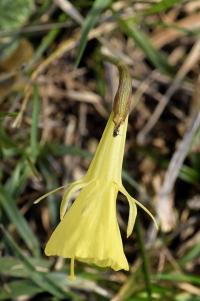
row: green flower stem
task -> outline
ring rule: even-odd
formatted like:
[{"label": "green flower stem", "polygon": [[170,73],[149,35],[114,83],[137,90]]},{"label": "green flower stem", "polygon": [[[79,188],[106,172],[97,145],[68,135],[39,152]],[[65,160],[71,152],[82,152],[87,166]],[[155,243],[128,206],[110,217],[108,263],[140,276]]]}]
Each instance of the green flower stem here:
[{"label": "green flower stem", "polygon": [[152,301],[152,297],[151,284],[150,277],[148,260],[145,248],[142,231],[141,224],[139,218],[137,218],[136,221],[135,226],[137,238],[138,243],[140,251],[141,256],[143,261],[143,271],[145,283],[147,293],[149,301]]}]

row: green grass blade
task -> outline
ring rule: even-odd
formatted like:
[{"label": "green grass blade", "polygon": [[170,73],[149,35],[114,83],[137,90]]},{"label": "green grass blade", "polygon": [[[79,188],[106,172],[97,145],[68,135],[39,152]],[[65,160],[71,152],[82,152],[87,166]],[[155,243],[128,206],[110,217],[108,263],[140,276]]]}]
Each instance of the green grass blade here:
[{"label": "green grass blade", "polygon": [[[52,192],[52,188],[55,193],[55,187],[59,187],[58,179],[57,179],[56,175],[49,167],[48,163],[47,163],[44,161],[42,159],[39,165],[41,174],[45,180],[46,191]],[[47,195],[48,199],[48,205],[49,213],[51,217],[52,225],[55,226],[56,226],[59,220],[60,216],[60,211],[59,206],[60,202],[56,202],[54,201],[59,199],[57,195],[49,193],[49,195]],[[63,186],[63,192],[66,187],[67,186]]]},{"label": "green grass blade", "polygon": [[180,168],[179,178],[186,182],[193,184],[198,184],[200,180],[200,175],[198,169],[196,169],[186,165],[182,165],[181,170]]},{"label": "green grass blade", "polygon": [[[59,285],[59,283],[57,283],[51,280],[48,276],[48,274],[43,272],[37,271],[35,267],[30,260],[29,257],[24,255],[20,248],[13,239],[7,231],[2,227],[1,226],[1,231],[2,231],[6,242],[14,252],[16,256],[17,257],[18,257],[26,270],[29,279],[31,279],[38,287],[42,288],[44,292],[48,292],[52,295],[58,298],[66,298],[69,293],[69,297],[71,293],[67,291],[67,286],[65,291]],[[75,297],[74,300],[76,300]]]},{"label": "green grass blade", "polygon": [[86,17],[83,23],[81,31],[81,36],[77,54],[77,58],[75,63],[75,67],[78,67],[87,43],[87,39],[89,31],[94,27],[100,16],[103,10],[105,10],[112,2],[112,0],[95,0],[93,6]]},{"label": "green grass blade", "polygon": [[15,300],[19,297],[25,296],[25,295],[30,297],[38,293],[40,293],[43,291],[42,288],[39,287],[33,283],[29,280],[15,280],[17,281],[13,281],[6,283],[6,286],[2,286],[1,290],[0,291],[0,300],[14,299]]},{"label": "green grass blade", "polygon": [[38,88],[35,84],[33,91],[33,109],[32,118],[31,131],[30,144],[31,148],[31,152],[33,160],[35,160],[37,156],[39,151],[38,144],[38,128],[39,118],[40,108],[40,104]]},{"label": "green grass blade", "polygon": [[163,281],[178,282],[184,282],[191,283],[195,285],[200,285],[200,277],[192,275],[187,274],[158,274],[157,276],[156,274],[156,279],[163,280]]},{"label": "green grass blade", "polygon": [[163,11],[167,11],[166,10],[171,8],[177,4],[182,2],[182,0],[163,0],[159,2],[154,4],[143,13],[148,14],[154,14],[159,13]]},{"label": "green grass blade", "polygon": [[28,224],[27,222],[18,209],[14,200],[13,199],[3,187],[0,187],[0,204],[7,216],[14,225],[29,249],[30,249],[35,256],[39,256],[40,252],[40,249],[38,241]]},{"label": "green grass blade", "polygon": [[0,147],[3,148],[8,148],[13,149],[17,148],[17,146],[15,142],[14,143],[12,139],[10,139],[10,138],[7,134],[3,127],[3,126],[0,122]]},{"label": "green grass blade", "polygon": [[194,260],[194,259],[199,257],[200,251],[200,241],[198,242],[189,250],[187,254],[183,256],[180,260],[180,264],[183,265],[190,261]]},{"label": "green grass blade", "polygon": [[[18,258],[9,256],[3,256],[5,257],[0,257],[0,275],[3,276],[1,275],[8,277],[8,276],[13,277],[23,278],[27,278],[27,272],[23,265],[22,265],[20,260]],[[33,266],[34,264],[35,269],[39,271],[48,271],[51,265],[51,263],[49,259],[43,259],[40,257],[30,257],[29,259],[32,264]]]},{"label": "green grass blade", "polygon": [[[45,35],[38,47],[35,51],[31,60],[31,61],[28,66],[28,69],[32,67],[42,56],[44,53],[51,45],[54,41],[60,32],[62,30],[59,28],[53,28],[53,29],[49,31],[47,35]],[[58,18],[58,23],[66,21],[68,17],[64,14],[61,14]]]},{"label": "green grass blade", "polygon": [[49,143],[47,144],[41,148],[41,152],[40,153],[41,157],[46,157],[47,154],[51,154],[54,156],[62,156],[67,155],[78,156],[86,158],[91,158],[92,156],[89,152],[78,147],[69,145],[65,145],[56,143]]},{"label": "green grass blade", "polygon": [[138,28],[136,26],[133,22],[127,21],[120,19],[119,21],[121,29],[127,34],[127,36],[131,37],[137,45],[151,62],[155,67],[163,73],[165,73],[169,75],[173,75],[174,74],[174,70],[172,66],[168,63],[166,56],[161,52],[156,49],[152,44],[150,40],[147,35]]},{"label": "green grass blade", "polygon": [[0,121],[7,117],[13,117],[13,118],[17,116],[17,113],[13,112],[0,112]]},{"label": "green grass blade", "polygon": [[10,195],[14,196],[19,195],[20,191],[23,190],[24,185],[23,185],[26,180],[28,175],[27,174],[28,172],[27,167],[23,159],[23,157],[16,165],[11,175],[7,180],[5,186],[4,184],[5,191],[9,191],[9,195],[12,196]]}]

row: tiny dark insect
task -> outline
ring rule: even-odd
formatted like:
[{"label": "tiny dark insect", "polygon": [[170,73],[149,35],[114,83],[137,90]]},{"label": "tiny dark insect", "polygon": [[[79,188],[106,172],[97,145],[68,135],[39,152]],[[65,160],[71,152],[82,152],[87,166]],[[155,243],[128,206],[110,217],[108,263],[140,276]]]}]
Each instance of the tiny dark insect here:
[{"label": "tiny dark insect", "polygon": [[115,126],[113,133],[113,137],[115,137],[119,135],[119,127],[116,128]]}]

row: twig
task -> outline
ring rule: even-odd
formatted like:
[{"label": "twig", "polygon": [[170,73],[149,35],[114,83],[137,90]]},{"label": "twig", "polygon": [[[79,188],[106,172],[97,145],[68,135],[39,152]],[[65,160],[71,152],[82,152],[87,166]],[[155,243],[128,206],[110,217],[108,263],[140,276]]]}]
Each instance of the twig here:
[{"label": "twig", "polygon": [[65,12],[73,19],[79,24],[81,25],[82,24],[84,19],[83,18],[76,8],[67,0],[54,0],[55,4],[61,8],[59,9],[61,9]]},{"label": "twig", "polygon": [[[26,86],[25,88],[24,95],[25,95],[19,112],[17,116],[12,125],[14,127],[19,127],[28,104],[30,97],[32,93],[32,85],[36,80],[41,73],[45,71],[48,66],[54,61],[61,57],[62,55],[68,51],[72,50],[77,44],[79,40],[80,36],[80,31],[79,33],[75,33],[71,38],[66,41],[60,43],[55,51],[40,64],[35,70],[32,74],[30,80]],[[107,23],[109,24],[104,24],[100,26],[97,28],[95,28],[89,33],[88,40],[99,37],[101,34],[111,30],[115,27],[116,27],[116,24],[112,23]]]},{"label": "twig", "polygon": [[173,204],[172,200],[171,195],[174,185],[179,173],[180,169],[189,150],[191,145],[192,140],[196,132],[200,126],[200,112],[198,112],[193,118],[190,126],[184,136],[183,139],[178,148],[175,152],[171,160],[166,173],[163,185],[158,195],[157,212],[161,223],[161,227],[164,231],[168,231],[172,228],[175,221],[175,214],[173,208]]},{"label": "twig", "polygon": [[182,81],[185,76],[189,71],[194,64],[196,64],[200,57],[200,41],[197,41],[193,47],[187,58],[184,62],[184,63],[177,73],[175,78],[172,84],[168,89],[166,93],[161,99],[155,110],[150,118],[147,123],[138,135],[138,140],[142,143],[145,141],[147,136],[152,129],[158,121],[165,108],[173,95],[179,87]]}]

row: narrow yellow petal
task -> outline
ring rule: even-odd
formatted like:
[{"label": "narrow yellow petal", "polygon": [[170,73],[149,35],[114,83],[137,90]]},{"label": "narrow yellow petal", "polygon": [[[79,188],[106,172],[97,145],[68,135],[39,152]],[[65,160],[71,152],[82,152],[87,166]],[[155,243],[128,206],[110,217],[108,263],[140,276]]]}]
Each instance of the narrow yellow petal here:
[{"label": "narrow yellow petal", "polygon": [[129,216],[128,220],[127,233],[127,239],[131,234],[132,233],[136,218],[137,214],[137,206],[135,204],[131,199],[127,198],[129,203]]},{"label": "narrow yellow petal", "polygon": [[67,210],[68,205],[70,197],[78,190],[88,185],[89,183],[84,180],[84,177],[83,179],[76,181],[70,184],[64,193],[63,198],[61,202],[60,211],[60,219],[62,220]]},{"label": "narrow yellow petal", "polygon": [[158,231],[158,227],[159,228],[156,220],[149,210],[143,205],[138,201],[134,199],[135,203],[140,207],[150,216],[153,221],[156,228]]},{"label": "narrow yellow petal", "polygon": [[126,190],[124,187],[120,187],[120,189],[119,189],[127,198],[128,199],[133,199],[131,200],[140,207],[150,216],[154,223],[157,229],[158,229],[158,225],[156,220],[149,210],[143,205],[138,201],[131,196],[130,195]]},{"label": "narrow yellow petal", "polygon": [[127,199],[129,203],[129,215],[127,229],[127,239],[131,234],[132,233],[136,218],[137,214],[137,205],[136,207],[135,202],[133,198],[128,194],[123,186],[121,187],[120,187],[119,191],[126,196]]},{"label": "narrow yellow petal", "polygon": [[66,184],[65,186],[62,186],[52,190],[45,194],[40,197],[34,201],[34,204],[37,204],[42,200],[50,195],[51,195],[60,190],[66,188]]}]

